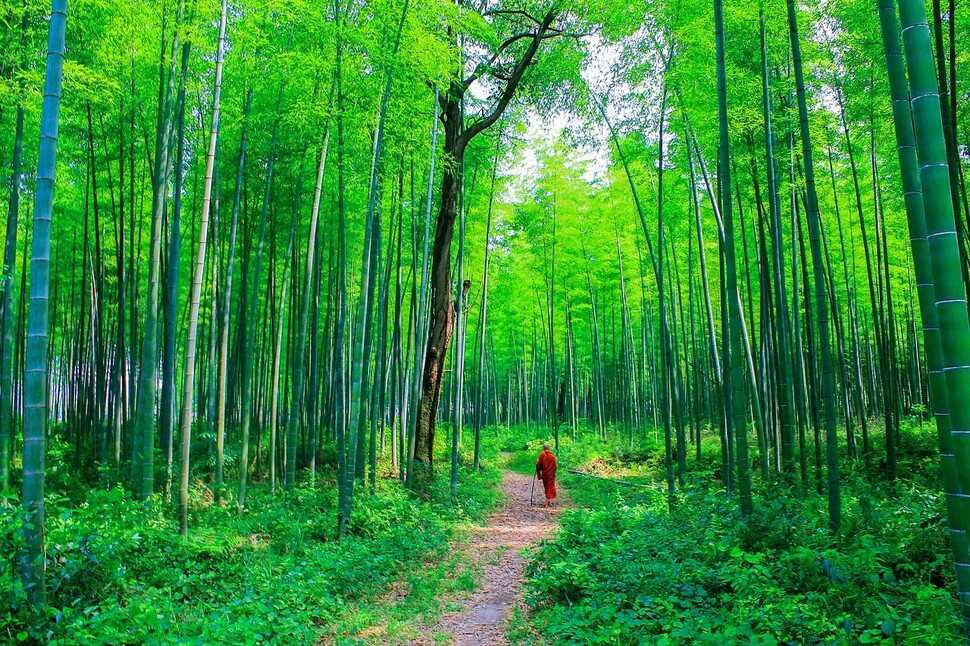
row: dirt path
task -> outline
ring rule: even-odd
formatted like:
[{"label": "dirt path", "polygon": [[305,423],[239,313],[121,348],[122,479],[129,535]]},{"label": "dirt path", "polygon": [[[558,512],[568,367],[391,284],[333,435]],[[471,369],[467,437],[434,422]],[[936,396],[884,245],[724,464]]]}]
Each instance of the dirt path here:
[{"label": "dirt path", "polygon": [[506,471],[503,473],[504,505],[491,515],[484,526],[475,530],[464,547],[469,559],[482,570],[481,585],[469,598],[461,601],[462,609],[443,614],[433,630],[438,639],[426,642],[422,639],[418,643],[442,643],[441,638],[447,636],[455,646],[477,646],[506,644],[506,622],[515,607],[522,602],[523,571],[529,557],[519,553],[523,548],[549,536],[559,523],[559,514],[564,501],[563,488],[559,487],[556,507],[545,509],[542,482],[536,482],[534,504],[530,507],[530,494],[533,480],[528,476]]}]

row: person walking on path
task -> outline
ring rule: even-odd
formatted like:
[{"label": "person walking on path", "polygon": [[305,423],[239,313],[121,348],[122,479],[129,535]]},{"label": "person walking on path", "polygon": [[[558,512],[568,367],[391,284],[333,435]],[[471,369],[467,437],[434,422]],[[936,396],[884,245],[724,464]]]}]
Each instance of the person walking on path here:
[{"label": "person walking on path", "polygon": [[550,507],[557,494],[555,479],[557,467],[557,461],[556,456],[550,451],[550,445],[547,443],[543,445],[543,450],[538,459],[536,465],[536,480],[542,480],[544,486],[546,502],[545,507]]}]

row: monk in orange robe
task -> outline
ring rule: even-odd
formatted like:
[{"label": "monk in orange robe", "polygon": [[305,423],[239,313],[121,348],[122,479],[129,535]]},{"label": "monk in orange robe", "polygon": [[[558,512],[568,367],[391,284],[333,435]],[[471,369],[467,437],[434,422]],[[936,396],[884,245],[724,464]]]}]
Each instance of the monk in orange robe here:
[{"label": "monk in orange robe", "polygon": [[545,492],[546,502],[545,506],[548,508],[557,496],[555,480],[557,465],[557,461],[555,455],[551,452],[549,444],[544,444],[543,450],[538,459],[536,465],[536,478],[543,481]]}]

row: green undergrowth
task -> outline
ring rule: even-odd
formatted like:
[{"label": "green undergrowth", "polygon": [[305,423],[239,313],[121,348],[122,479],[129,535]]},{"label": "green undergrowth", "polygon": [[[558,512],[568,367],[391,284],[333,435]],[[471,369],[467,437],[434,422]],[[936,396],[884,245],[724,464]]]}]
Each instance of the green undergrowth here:
[{"label": "green undergrowth", "polygon": [[[703,444],[703,461],[689,475],[670,506],[664,478],[663,446],[651,435],[631,445],[626,438],[603,442],[586,431],[575,441],[561,435],[559,461],[561,482],[578,506],[562,511],[560,532],[540,550],[529,566],[528,600],[535,629],[550,643],[595,644],[827,644],[888,643],[953,644],[965,641],[957,613],[944,510],[931,450],[935,435],[930,426],[905,425],[901,444],[908,453],[900,471],[912,477],[889,489],[884,478],[864,476],[863,469],[843,465],[843,532],[838,540],[828,532],[826,499],[814,490],[800,497],[755,476],[755,514],[742,520],[736,498],[726,495],[713,476],[720,454],[716,438]],[[518,451],[511,462],[517,470],[529,473],[549,429],[517,428],[506,438],[505,449]],[[530,643],[527,631],[519,631],[519,643]],[[570,468],[590,475],[570,474]]]},{"label": "green undergrowth", "polygon": [[[419,637],[422,625],[432,625],[440,614],[451,609],[445,600],[452,599],[475,590],[479,584],[480,574],[459,551],[444,555],[438,554],[419,568],[410,569],[382,594],[351,605],[336,617],[329,632],[338,644],[407,644]],[[454,539],[459,541],[464,532],[460,532]]]},{"label": "green undergrowth", "polygon": [[[0,642],[68,644],[311,644],[338,631],[337,618],[363,615],[396,585],[403,585],[418,598],[432,599],[438,590],[463,583],[448,581],[444,570],[416,579],[415,573],[446,558],[451,538],[468,523],[480,521],[498,503],[500,475],[490,443],[484,470],[462,467],[457,502],[451,500],[446,469],[441,468],[420,499],[405,491],[391,475],[390,465],[383,465],[376,492],[358,488],[348,538],[334,541],[336,494],[332,472],[324,472],[316,483],[300,483],[293,491],[271,494],[264,485],[253,485],[244,515],[237,514],[234,500],[223,508],[212,504],[208,489],[199,484],[192,490],[189,539],[180,537],[173,507],[157,499],[146,508],[121,488],[89,490],[72,501],[53,490],[47,499],[48,616],[39,622],[28,610],[12,556],[2,562],[0,593],[5,601],[0,616]],[[2,511],[0,530],[6,555],[15,555],[22,541],[18,514],[12,508]],[[470,463],[470,456],[462,455],[463,466]]]},{"label": "green undergrowth", "polygon": [[[349,606],[335,618],[328,632],[334,637],[337,644],[407,644],[422,636],[421,629],[434,624],[442,612],[447,612],[458,607],[456,600],[478,588],[480,584],[481,569],[469,561],[467,553],[459,550],[432,553],[429,559],[419,567],[411,568],[381,594],[367,598]],[[506,460],[497,454],[501,446],[492,431],[482,437],[482,463],[484,470],[477,482],[463,482],[465,471],[460,474],[459,493],[466,487],[480,487],[475,494],[488,504],[480,506],[475,514],[466,514],[463,523],[455,525],[450,539],[452,544],[464,542],[472,526],[483,523],[487,514],[500,502],[501,469],[506,466]],[[465,467],[471,464],[472,454],[462,449],[459,462]],[[448,635],[427,635],[439,643],[451,643]]]}]

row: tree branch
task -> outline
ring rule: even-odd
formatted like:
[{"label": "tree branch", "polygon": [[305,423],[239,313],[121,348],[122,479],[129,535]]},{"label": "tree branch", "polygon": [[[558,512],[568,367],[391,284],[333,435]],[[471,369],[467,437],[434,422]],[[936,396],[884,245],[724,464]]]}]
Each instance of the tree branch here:
[{"label": "tree branch", "polygon": [[476,66],[475,71],[463,83],[463,87],[467,90],[473,83],[490,70],[495,61],[504,53],[506,49],[516,42],[523,39],[536,37],[536,32],[523,32],[515,35],[505,40],[499,47],[494,54],[486,63],[482,63]]},{"label": "tree branch", "polygon": [[498,16],[502,15],[509,16],[519,15],[539,25],[543,24],[540,20],[531,14],[523,10],[501,10],[498,9],[489,11],[483,13],[483,15],[490,16]]},{"label": "tree branch", "polygon": [[494,109],[486,116],[468,126],[459,136],[457,143],[458,149],[463,149],[471,139],[495,123],[502,115],[510,103],[518,86],[522,79],[526,70],[533,60],[542,41],[546,39],[550,26],[560,11],[556,8],[552,8],[545,15],[528,48],[513,70],[504,88]]}]

